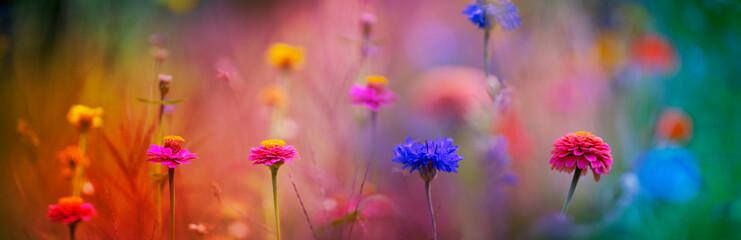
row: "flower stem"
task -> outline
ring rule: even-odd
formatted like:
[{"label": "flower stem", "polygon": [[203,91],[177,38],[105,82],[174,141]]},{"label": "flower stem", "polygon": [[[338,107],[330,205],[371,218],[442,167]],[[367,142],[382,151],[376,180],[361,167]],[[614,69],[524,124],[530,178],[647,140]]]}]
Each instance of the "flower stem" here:
[{"label": "flower stem", "polygon": [[[85,157],[79,161],[75,167],[75,171],[73,176],[72,185],[72,195],[76,197],[80,196],[82,188],[84,176],[84,166],[87,160],[87,157]],[[79,137],[78,147],[83,154],[86,154],[87,134],[87,130],[82,130]]]},{"label": "flower stem", "polygon": [[77,223],[73,223],[69,225],[68,224],[70,235],[70,240],[74,240],[75,238],[75,234]]},{"label": "flower stem", "polygon": [[[361,200],[365,182],[366,182],[369,171],[371,167],[371,164],[374,158],[376,135],[377,115],[378,115],[377,111],[371,111],[370,120],[370,133],[371,137],[370,150],[370,156],[366,165],[366,169],[363,176],[360,187],[358,198],[355,205],[353,212],[355,218],[359,218],[360,214],[358,212],[358,208]],[[352,239],[351,236],[353,228],[355,221],[351,221],[348,235],[348,239]]]},{"label": "flower stem", "polygon": [[174,191],[175,193],[174,186],[174,182],[175,168],[168,168],[169,183],[170,199],[170,225],[171,239],[174,240],[175,238],[175,225],[174,214],[175,210]]},{"label": "flower stem", "polygon": [[574,175],[572,179],[571,185],[568,192],[567,196],[562,209],[561,212],[561,216],[565,216],[566,211],[571,201],[576,187],[579,179],[580,178],[582,169],[581,169],[577,167],[575,171],[574,170]]},{"label": "flower stem", "polygon": [[427,201],[429,209],[429,213],[432,225],[433,240],[437,240],[437,231],[436,226],[435,215],[433,209],[431,195],[431,181],[425,181],[425,188]]},{"label": "flower stem", "polygon": [[489,47],[490,31],[491,30],[487,29],[484,32],[484,44],[483,48],[484,54],[483,70],[485,74],[485,81],[489,81],[488,77],[489,75],[489,66],[490,58]]},{"label": "flower stem", "polygon": [[274,203],[274,207],[276,226],[276,235],[278,240],[280,240],[281,239],[280,234],[280,230],[279,209],[278,205],[277,188],[277,178],[278,168],[276,167],[270,167],[271,171],[272,179],[273,193]]}]

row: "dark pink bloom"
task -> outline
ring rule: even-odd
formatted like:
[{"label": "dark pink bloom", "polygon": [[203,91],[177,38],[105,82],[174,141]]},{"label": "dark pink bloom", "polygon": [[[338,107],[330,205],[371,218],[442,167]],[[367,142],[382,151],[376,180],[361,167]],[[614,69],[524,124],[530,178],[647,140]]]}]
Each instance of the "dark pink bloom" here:
[{"label": "dark pink bloom", "polygon": [[191,164],[190,159],[199,159],[196,155],[190,152],[186,149],[181,149],[180,143],[184,141],[181,137],[177,136],[168,136],[163,138],[164,142],[165,142],[164,146],[160,146],[152,144],[148,150],[146,155],[151,157],[147,159],[147,160],[153,163],[161,163],[168,166],[170,168],[175,168],[179,164]]},{"label": "dark pink bloom", "polygon": [[97,214],[92,204],[88,203],[84,203],[82,199],[78,197],[64,197],[59,199],[57,204],[49,205],[47,217],[53,221],[58,223],[71,224],[75,224],[81,221],[85,221],[89,220]]},{"label": "dark pink bloom", "polygon": [[571,133],[556,140],[553,145],[554,149],[551,151],[552,157],[550,161],[552,168],[562,172],[572,173],[577,168],[584,169],[580,175],[586,175],[588,166],[592,169],[595,181],[599,181],[601,175],[607,175],[609,172],[613,163],[612,156],[610,152],[610,147],[599,137],[595,136],[588,132],[580,131],[579,132]]},{"label": "dark pink bloom", "polygon": [[356,84],[350,89],[349,93],[352,103],[358,105],[362,104],[374,111],[378,111],[379,107],[384,106],[391,105],[396,98],[395,94],[391,91],[384,88],[380,87],[370,84],[367,86],[362,86]]},{"label": "dark pink bloom", "polygon": [[283,163],[289,162],[294,158],[298,157],[296,150],[293,146],[285,145],[285,141],[274,139],[269,140],[262,141],[260,147],[255,147],[250,150],[251,154],[249,157],[249,160],[254,161],[253,165],[257,165],[262,164],[269,166],[278,163],[282,164]]}]

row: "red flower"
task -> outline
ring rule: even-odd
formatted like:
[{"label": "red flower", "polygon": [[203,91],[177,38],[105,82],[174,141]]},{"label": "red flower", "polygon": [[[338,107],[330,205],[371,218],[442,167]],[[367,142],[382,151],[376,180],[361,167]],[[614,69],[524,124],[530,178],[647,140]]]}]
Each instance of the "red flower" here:
[{"label": "red flower", "polygon": [[70,225],[75,224],[81,221],[85,221],[89,220],[97,214],[92,204],[88,203],[84,203],[82,199],[78,197],[64,197],[59,199],[57,204],[48,206],[48,213],[47,218],[48,218],[55,222],[62,223]]},{"label": "red flower", "polygon": [[612,156],[610,152],[610,147],[599,137],[595,136],[588,132],[580,131],[579,132],[571,133],[556,140],[553,145],[554,149],[551,151],[552,157],[550,161],[553,169],[563,172],[571,173],[577,168],[586,170],[581,172],[581,175],[586,175],[588,166],[592,169],[595,181],[599,181],[601,175],[607,175],[609,172],[613,163]]}]

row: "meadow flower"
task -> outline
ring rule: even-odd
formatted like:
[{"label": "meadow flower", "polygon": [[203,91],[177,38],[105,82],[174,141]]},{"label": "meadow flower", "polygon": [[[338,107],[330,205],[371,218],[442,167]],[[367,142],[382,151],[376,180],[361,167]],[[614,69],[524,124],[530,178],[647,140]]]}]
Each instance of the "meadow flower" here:
[{"label": "meadow flower", "polygon": [[554,148],[551,152],[552,156],[550,161],[551,169],[569,173],[574,172],[571,185],[561,212],[564,216],[568,207],[580,176],[586,175],[588,168],[592,169],[593,174],[595,181],[599,181],[601,175],[607,175],[609,172],[613,163],[609,145],[603,142],[601,138],[591,134],[590,132],[579,131],[562,136],[553,143]]},{"label": "meadow flower", "polygon": [[635,61],[641,66],[642,70],[652,73],[658,73],[665,74],[671,72],[675,67],[676,60],[674,48],[664,39],[656,34],[648,33],[632,41],[631,46],[630,45],[632,58]]},{"label": "meadow flower", "polygon": [[304,57],[303,55],[303,51],[301,48],[282,43],[278,43],[271,46],[268,51],[267,56],[267,60],[269,64],[281,70],[287,71],[298,70],[302,66]]},{"label": "meadow flower", "polygon": [[414,105],[421,113],[434,120],[445,123],[448,122],[456,122],[464,120],[480,110],[486,108],[491,101],[486,90],[486,85],[481,81],[482,77],[481,71],[468,67],[441,67],[429,71],[423,74],[415,85],[412,99],[414,99]]},{"label": "meadow flower", "polygon": [[416,170],[420,170],[420,174],[431,171],[441,171],[458,173],[455,169],[459,167],[458,163],[465,156],[461,156],[456,153],[459,147],[453,144],[453,139],[438,135],[438,139],[432,139],[422,142],[419,140],[414,140],[410,137],[403,143],[399,143],[394,150],[395,157],[391,160],[404,165],[402,169],[410,168],[410,173]]},{"label": "meadow flower", "polygon": [[182,137],[178,136],[167,136],[163,138],[164,145],[160,146],[152,144],[148,150],[146,155],[151,157],[146,160],[155,163],[160,163],[169,167],[170,168],[175,168],[179,164],[191,164],[190,159],[199,159],[196,155],[187,150],[181,147],[181,142],[185,141]]},{"label": "meadow flower", "polygon": [[81,221],[88,221],[94,216],[96,216],[96,212],[92,204],[84,202],[82,198],[78,197],[63,197],[58,200],[57,204],[48,205],[48,211],[47,218],[55,222],[70,225],[76,224]]},{"label": "meadow flower", "polygon": [[462,12],[473,23],[482,29],[491,29],[496,22],[505,29],[510,31],[515,29],[521,25],[521,21],[518,13],[519,11],[517,7],[508,0],[476,0],[476,1],[467,6]]},{"label": "meadow flower", "polygon": [[366,86],[355,85],[350,89],[349,93],[352,103],[358,105],[362,104],[369,108],[373,111],[377,111],[382,106],[391,105],[396,97],[393,92],[385,88],[387,81],[386,77],[378,76],[368,76],[366,79]]},{"label": "meadow flower", "polygon": [[290,162],[293,158],[297,158],[298,155],[294,147],[286,144],[283,140],[274,139],[270,139],[261,142],[261,146],[259,147],[252,148],[250,152],[249,160],[254,161],[253,165],[263,164],[269,167],[271,171],[273,191],[274,207],[276,226],[276,236],[278,240],[280,240],[280,227],[279,212],[277,192],[277,174],[280,166],[286,162]]},{"label": "meadow flower", "polygon": [[410,173],[415,170],[419,170],[420,176],[425,182],[425,188],[429,214],[432,225],[432,236],[433,240],[437,240],[437,231],[434,211],[433,210],[431,194],[431,181],[437,177],[437,171],[453,172],[457,173],[458,163],[465,156],[461,156],[456,153],[459,147],[453,144],[452,138],[444,138],[439,134],[437,139],[426,140],[423,144],[418,140],[414,140],[410,137],[403,143],[399,143],[393,151],[395,156],[391,161],[405,165],[402,169],[410,168]]},{"label": "meadow flower", "polygon": [[613,163],[610,148],[600,137],[593,135],[589,132],[580,131],[568,134],[556,140],[553,145],[554,149],[551,152],[552,156],[550,162],[553,170],[570,173],[577,169],[583,170],[580,175],[586,175],[588,167],[592,169],[595,181],[600,181],[600,175],[607,175],[609,172]]},{"label": "meadow flower", "polygon": [[650,150],[640,156],[635,171],[636,176],[638,180],[640,190],[644,195],[650,199],[655,199],[673,203],[685,203],[694,199],[697,195],[702,185],[702,175],[697,165],[697,161],[693,154],[684,148],[674,147],[658,148]]},{"label": "meadow flower", "polygon": [[103,121],[102,120],[103,109],[99,107],[95,108],[88,107],[84,105],[79,105],[79,104],[71,107],[67,115],[68,122],[82,131],[85,131],[91,128],[96,128],[102,126]]},{"label": "meadow flower", "polygon": [[58,159],[65,165],[71,169],[74,169],[78,164],[83,163],[86,165],[90,164],[86,160],[86,156],[84,152],[77,146],[72,145],[66,147],[61,151],[57,154]]},{"label": "meadow flower", "polygon": [[250,149],[251,154],[248,159],[251,161],[254,161],[253,165],[263,164],[267,166],[279,166],[294,159],[298,157],[296,150],[293,146],[285,145],[285,142],[283,140],[273,139],[261,141],[261,146]]},{"label": "meadow flower", "polygon": [[657,122],[656,130],[659,137],[666,140],[677,142],[681,141],[688,140],[692,137],[693,124],[692,120],[686,113],[679,109],[673,108],[666,108],[661,114]]},{"label": "meadow flower", "polygon": [[283,88],[277,85],[272,85],[262,89],[258,94],[258,100],[263,104],[267,106],[275,108],[279,108],[283,106],[287,103],[287,98],[288,98],[287,94]]}]

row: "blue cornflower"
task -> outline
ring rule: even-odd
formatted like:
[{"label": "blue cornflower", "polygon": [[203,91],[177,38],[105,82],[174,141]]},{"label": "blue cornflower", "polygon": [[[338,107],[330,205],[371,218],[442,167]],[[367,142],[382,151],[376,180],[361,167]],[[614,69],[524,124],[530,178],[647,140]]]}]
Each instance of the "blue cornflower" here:
[{"label": "blue cornflower", "polygon": [[508,0],[477,0],[466,7],[462,12],[463,14],[467,15],[468,19],[482,29],[489,29],[493,26],[494,21],[504,28],[506,30],[513,30],[521,25],[521,20],[518,14],[519,12],[518,8]]},{"label": "blue cornflower", "polygon": [[410,137],[403,143],[398,144],[394,150],[395,157],[391,160],[404,165],[402,169],[410,168],[410,173],[416,170],[423,171],[423,168],[430,169],[430,166],[435,169],[441,171],[458,173],[455,169],[459,167],[458,162],[464,158],[455,152],[460,148],[453,144],[453,139],[438,135],[437,140],[432,139],[422,142],[419,140],[414,140]]}]

